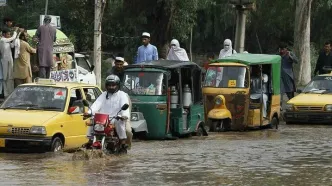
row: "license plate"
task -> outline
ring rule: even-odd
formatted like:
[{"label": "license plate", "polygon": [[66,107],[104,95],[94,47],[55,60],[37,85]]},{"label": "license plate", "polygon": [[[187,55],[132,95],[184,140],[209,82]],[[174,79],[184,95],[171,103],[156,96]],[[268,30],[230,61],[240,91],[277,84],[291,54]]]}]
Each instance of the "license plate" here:
[{"label": "license plate", "polygon": [[5,139],[0,139],[0,148],[3,147],[5,147]]}]

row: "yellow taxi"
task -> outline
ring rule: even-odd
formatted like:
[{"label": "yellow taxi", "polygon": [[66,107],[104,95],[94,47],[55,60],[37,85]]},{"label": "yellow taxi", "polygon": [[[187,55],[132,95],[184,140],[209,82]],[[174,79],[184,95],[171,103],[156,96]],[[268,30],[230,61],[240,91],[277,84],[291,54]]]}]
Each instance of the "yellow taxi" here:
[{"label": "yellow taxi", "polygon": [[87,100],[89,103],[93,103],[98,97],[102,93],[99,87],[87,84],[66,82],[57,83],[53,80],[49,79],[40,79],[33,83],[20,85],[13,92],[2,104],[0,108],[0,149],[4,150],[9,149],[15,149],[19,150],[35,148],[39,150],[53,151],[68,150],[78,148],[87,142],[87,128],[83,119],[82,115],[87,108],[83,103],[83,99]]},{"label": "yellow taxi", "polygon": [[318,123],[316,124],[332,123],[332,74],[323,74],[325,75],[320,75],[313,78],[311,82],[302,90],[298,90],[299,95],[296,96],[287,102],[286,109],[284,115],[284,119],[287,124],[314,123],[312,124]]}]

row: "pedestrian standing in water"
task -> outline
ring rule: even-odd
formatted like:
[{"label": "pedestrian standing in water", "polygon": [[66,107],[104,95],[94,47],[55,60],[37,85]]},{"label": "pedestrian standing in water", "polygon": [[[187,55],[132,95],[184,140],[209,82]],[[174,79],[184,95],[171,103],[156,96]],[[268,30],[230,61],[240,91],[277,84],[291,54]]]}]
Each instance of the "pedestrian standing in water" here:
[{"label": "pedestrian standing in water", "polygon": [[39,77],[42,78],[49,78],[50,76],[50,72],[51,68],[53,65],[53,44],[56,40],[56,29],[50,24],[51,22],[51,17],[47,15],[46,15],[44,19],[44,24],[40,26],[39,27],[36,32],[36,36],[38,40],[38,45],[37,49],[39,66]]},{"label": "pedestrian standing in water", "polygon": [[281,80],[280,84],[281,84],[280,90],[281,94],[281,99],[280,101],[282,106],[283,94],[287,93],[286,94],[288,98],[289,99],[290,99],[294,97],[294,93],[296,90],[294,74],[293,69],[293,64],[297,64],[298,63],[298,59],[295,55],[295,54],[291,52],[287,49],[287,45],[285,43],[281,43],[279,46],[279,53],[282,59],[281,60]]}]

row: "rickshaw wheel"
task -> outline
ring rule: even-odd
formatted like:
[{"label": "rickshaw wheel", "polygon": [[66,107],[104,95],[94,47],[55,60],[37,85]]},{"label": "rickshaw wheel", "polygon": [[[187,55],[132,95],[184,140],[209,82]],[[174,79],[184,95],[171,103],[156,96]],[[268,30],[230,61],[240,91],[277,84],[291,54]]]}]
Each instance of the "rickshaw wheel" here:
[{"label": "rickshaw wheel", "polygon": [[275,117],[273,117],[271,123],[270,124],[270,128],[273,129],[278,129],[279,122],[277,118]]},{"label": "rickshaw wheel", "polygon": [[203,129],[200,125],[197,129],[196,134],[196,136],[203,136]]}]

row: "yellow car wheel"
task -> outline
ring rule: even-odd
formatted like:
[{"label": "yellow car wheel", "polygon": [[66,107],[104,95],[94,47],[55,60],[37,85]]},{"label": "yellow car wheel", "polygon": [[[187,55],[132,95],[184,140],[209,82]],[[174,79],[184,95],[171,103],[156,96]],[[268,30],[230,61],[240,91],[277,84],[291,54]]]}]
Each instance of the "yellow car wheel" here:
[{"label": "yellow car wheel", "polygon": [[58,152],[62,150],[63,148],[63,144],[62,140],[58,137],[56,137],[52,140],[51,151],[54,152]]}]

